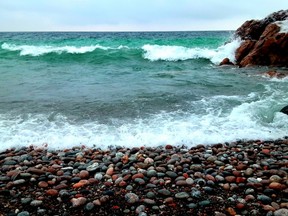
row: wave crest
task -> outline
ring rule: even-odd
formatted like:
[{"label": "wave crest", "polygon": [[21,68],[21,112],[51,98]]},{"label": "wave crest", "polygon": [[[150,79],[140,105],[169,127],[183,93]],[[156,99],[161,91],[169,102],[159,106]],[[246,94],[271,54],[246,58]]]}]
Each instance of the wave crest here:
[{"label": "wave crest", "polygon": [[50,46],[44,45],[46,46],[24,45],[18,45],[6,43],[3,43],[1,46],[2,49],[10,51],[20,51],[20,55],[23,56],[28,56],[26,55],[33,56],[40,56],[51,53],[55,53],[60,54],[64,53],[75,54],[82,54],[92,52],[96,50],[97,49],[105,50],[116,49],[126,49],[129,47],[125,46],[120,46],[116,48],[102,46],[98,44],[97,45],[85,46],[78,47],[74,46]]},{"label": "wave crest", "polygon": [[233,62],[235,62],[235,50],[240,46],[241,41],[238,39],[219,47],[215,49],[201,48],[195,47],[197,48],[190,48],[181,46],[153,45],[148,44],[143,46],[144,53],[143,57],[151,61],[156,61],[160,60],[169,61],[177,61],[182,60],[197,59],[201,58],[208,59],[215,64],[219,64],[223,59],[227,57]]}]

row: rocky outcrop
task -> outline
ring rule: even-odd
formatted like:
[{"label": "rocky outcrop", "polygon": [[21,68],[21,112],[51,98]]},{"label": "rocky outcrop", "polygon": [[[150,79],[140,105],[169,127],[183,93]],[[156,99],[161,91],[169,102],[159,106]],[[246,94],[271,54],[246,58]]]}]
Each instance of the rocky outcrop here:
[{"label": "rocky outcrop", "polygon": [[281,112],[288,115],[288,106],[286,106],[284,107],[279,111]]},{"label": "rocky outcrop", "polygon": [[236,64],[242,67],[253,65],[260,65],[275,66],[288,67],[288,29],[287,31],[288,23],[288,10],[282,10],[272,14],[261,20],[254,20],[246,21],[241,27],[237,29],[235,33],[235,37],[239,38],[243,41],[238,49],[237,49],[235,54]]}]

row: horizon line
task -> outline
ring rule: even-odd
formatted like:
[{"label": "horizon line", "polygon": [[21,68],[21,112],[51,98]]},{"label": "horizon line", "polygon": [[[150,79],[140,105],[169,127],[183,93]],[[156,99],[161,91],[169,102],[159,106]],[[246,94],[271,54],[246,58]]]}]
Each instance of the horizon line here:
[{"label": "horizon line", "polygon": [[114,33],[120,32],[118,33],[133,32],[202,32],[210,32],[225,31],[227,32],[232,31],[232,32],[237,30],[158,30],[160,31],[154,30],[113,30],[101,30],[103,31],[97,30],[90,30],[92,31],[86,30],[62,30],[64,31],[58,30],[19,30],[21,31],[14,30],[10,31],[0,30],[0,33],[37,33],[56,32],[65,32],[70,33],[68,32],[74,33],[78,32],[89,33],[93,32],[98,33],[96,32],[102,33],[106,33],[104,32],[111,33],[116,32]]}]

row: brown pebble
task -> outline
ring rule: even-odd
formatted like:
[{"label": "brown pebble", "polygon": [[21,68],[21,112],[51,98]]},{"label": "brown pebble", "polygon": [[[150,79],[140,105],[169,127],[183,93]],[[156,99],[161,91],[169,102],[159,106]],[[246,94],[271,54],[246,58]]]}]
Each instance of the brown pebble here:
[{"label": "brown pebble", "polygon": [[223,189],[228,190],[230,190],[230,186],[229,183],[225,183],[223,186]]},{"label": "brown pebble", "polygon": [[38,187],[43,188],[47,188],[48,187],[48,183],[44,181],[40,181],[38,184]]},{"label": "brown pebble", "polygon": [[263,208],[265,211],[273,211],[274,213],[275,209],[270,205],[264,205]]},{"label": "brown pebble", "polygon": [[112,175],[114,172],[114,168],[113,167],[109,167],[106,172],[107,175],[112,176]]},{"label": "brown pebble", "polygon": [[81,170],[79,174],[79,177],[82,179],[87,179],[89,176],[89,172],[86,170]]},{"label": "brown pebble", "polygon": [[166,150],[171,149],[173,149],[173,146],[168,144],[165,146],[165,148]]},{"label": "brown pebble", "polygon": [[226,176],[225,179],[227,182],[232,183],[236,181],[236,177],[234,176]]},{"label": "brown pebble", "polygon": [[58,195],[58,191],[54,189],[50,189],[46,191],[46,194],[49,196],[57,196]]},{"label": "brown pebble", "polygon": [[206,176],[206,180],[211,180],[211,181],[215,182],[215,177],[211,175],[207,174]]},{"label": "brown pebble", "polygon": [[277,182],[273,182],[269,184],[269,187],[270,189],[281,190],[285,188],[285,186]]},{"label": "brown pebble", "polygon": [[66,183],[62,183],[60,184],[55,186],[54,189],[59,190],[63,189],[68,188],[68,185],[64,184]]},{"label": "brown pebble", "polygon": [[232,216],[235,216],[236,215],[236,211],[231,207],[227,208],[227,213]]},{"label": "brown pebble", "polygon": [[144,176],[142,173],[136,173],[138,174],[134,174],[132,177],[132,180],[135,180],[137,178],[142,178],[143,180]]},{"label": "brown pebble", "polygon": [[186,180],[178,180],[176,183],[177,186],[186,186],[187,184]]},{"label": "brown pebble", "polygon": [[101,201],[98,199],[97,199],[93,201],[93,204],[97,206],[101,206]]},{"label": "brown pebble", "polygon": [[84,205],[86,203],[87,199],[83,197],[78,197],[80,198],[72,198],[71,201],[73,207],[78,207]]},{"label": "brown pebble", "polygon": [[164,199],[164,203],[167,203],[168,204],[173,202],[174,201],[173,197],[168,197]]}]

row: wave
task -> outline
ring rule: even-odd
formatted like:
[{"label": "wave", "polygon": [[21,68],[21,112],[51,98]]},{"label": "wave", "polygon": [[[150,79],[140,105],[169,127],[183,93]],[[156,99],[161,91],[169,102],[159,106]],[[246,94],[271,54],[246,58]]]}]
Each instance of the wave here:
[{"label": "wave", "polygon": [[239,39],[236,39],[231,42],[219,47],[215,49],[203,48],[191,48],[180,46],[170,46],[150,45],[148,44],[143,46],[142,48],[144,51],[144,58],[153,61],[163,60],[166,61],[177,61],[182,60],[197,59],[201,58],[208,59],[215,64],[219,64],[223,59],[227,57],[233,62],[235,61],[235,51],[239,46],[241,42]]},{"label": "wave", "polygon": [[[215,49],[198,47],[192,48],[182,46],[164,45],[156,45],[146,44],[141,47],[131,47],[123,45],[112,47],[99,45],[81,46],[57,46],[25,45],[18,45],[6,43],[1,44],[1,48],[4,50],[15,52],[15,51],[19,52],[20,56],[29,56],[36,57],[54,53],[58,55],[69,54],[86,54],[93,53],[99,50],[108,54],[112,51],[114,56],[116,51],[120,57],[125,51],[125,55],[129,50],[132,54],[127,57],[133,58],[137,57],[145,59],[151,61],[181,61],[195,59],[206,59],[210,60],[213,64],[219,64],[224,58],[228,57],[232,62],[235,61],[235,51],[239,45],[241,41],[239,40],[235,40],[231,42],[219,47]],[[105,53],[101,53],[101,55],[105,55]]]},{"label": "wave", "polygon": [[63,53],[76,54],[80,54],[89,53],[94,51],[98,49],[102,50],[123,49],[128,49],[128,47],[126,46],[120,46],[115,48],[102,46],[97,44],[98,45],[88,46],[82,46],[78,47],[74,46],[48,46],[22,45],[18,45],[6,43],[3,43],[1,46],[2,49],[10,51],[20,51],[20,56],[40,56],[51,53],[61,54]]},{"label": "wave", "polygon": [[[177,145],[183,145],[191,147],[197,144],[209,144],[229,142],[241,139],[275,139],[282,138],[287,135],[288,125],[288,116],[279,112],[280,108],[288,103],[288,99],[281,96],[283,93],[267,87],[267,93],[272,93],[265,97],[253,92],[247,95],[239,96],[227,96],[223,95],[208,97],[197,101],[191,102],[191,111],[160,112],[149,117],[126,120],[115,119],[110,123],[100,123],[96,121],[81,122],[77,122],[60,113],[30,114],[13,115],[11,114],[0,114],[0,143],[3,144],[0,151],[8,148],[32,145],[41,145],[47,143],[50,148],[58,149],[61,148],[70,148],[84,144],[89,147],[106,148],[110,146],[123,146],[127,147],[144,146],[156,146],[168,144]],[[193,107],[197,107],[197,110],[205,110],[201,113],[193,113]],[[225,104],[236,104],[232,107],[225,109]]]}]

